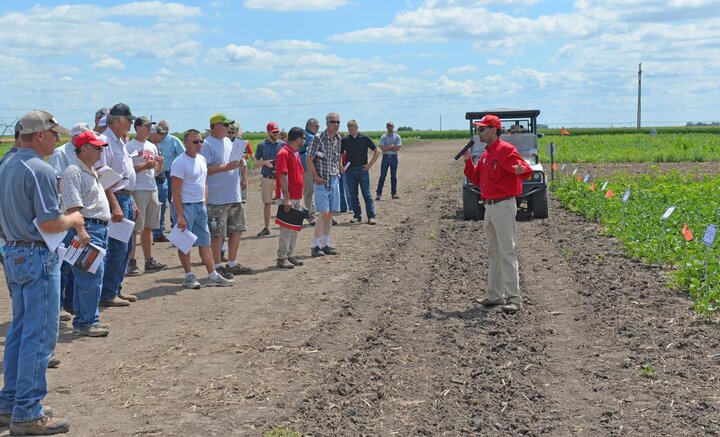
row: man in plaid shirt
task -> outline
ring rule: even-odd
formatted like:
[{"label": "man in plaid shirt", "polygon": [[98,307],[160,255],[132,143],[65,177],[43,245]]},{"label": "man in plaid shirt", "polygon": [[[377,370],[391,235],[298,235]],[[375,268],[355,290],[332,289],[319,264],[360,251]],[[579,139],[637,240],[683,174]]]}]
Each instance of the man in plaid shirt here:
[{"label": "man in plaid shirt", "polygon": [[316,135],[307,150],[307,167],[312,176],[314,192],[315,208],[318,215],[315,226],[311,255],[314,257],[328,255],[336,255],[337,251],[330,245],[330,235],[332,226],[333,212],[340,212],[340,200],[339,177],[344,172],[341,161],[341,137],[338,133],[341,119],[337,113],[331,112],[326,117],[326,130]]}]

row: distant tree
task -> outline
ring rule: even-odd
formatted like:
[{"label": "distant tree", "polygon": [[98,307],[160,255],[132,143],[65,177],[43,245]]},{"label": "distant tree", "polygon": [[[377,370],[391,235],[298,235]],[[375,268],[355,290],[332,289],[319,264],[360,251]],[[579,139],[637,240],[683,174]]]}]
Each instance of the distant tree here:
[{"label": "distant tree", "polygon": [[413,128],[408,126],[401,126],[396,130],[399,131],[413,131]]}]

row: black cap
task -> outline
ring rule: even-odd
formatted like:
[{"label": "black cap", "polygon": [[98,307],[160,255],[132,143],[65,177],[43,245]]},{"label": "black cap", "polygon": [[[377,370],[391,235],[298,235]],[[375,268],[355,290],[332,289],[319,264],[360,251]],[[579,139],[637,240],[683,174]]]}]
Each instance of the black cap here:
[{"label": "black cap", "polygon": [[138,118],[132,114],[129,107],[123,103],[116,103],[110,110],[108,115],[113,116],[125,117],[132,121]]},{"label": "black cap", "polygon": [[136,127],[144,125],[152,125],[157,123],[152,121],[147,117],[143,116],[142,116],[140,116],[135,120],[134,125]]}]

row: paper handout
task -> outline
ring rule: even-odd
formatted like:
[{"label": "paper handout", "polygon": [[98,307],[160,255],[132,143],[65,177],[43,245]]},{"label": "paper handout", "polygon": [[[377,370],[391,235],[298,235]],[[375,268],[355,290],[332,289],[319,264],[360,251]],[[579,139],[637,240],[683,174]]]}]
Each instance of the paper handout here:
[{"label": "paper handout", "polygon": [[131,235],[132,235],[135,223],[127,219],[124,219],[120,222],[110,222],[108,226],[108,237],[126,243],[130,240]]},{"label": "paper handout", "polygon": [[168,240],[179,250],[186,254],[188,254],[198,237],[189,230],[188,229],[182,230],[176,226],[175,226],[167,236]]},{"label": "paper handout", "polygon": [[33,221],[35,226],[38,230],[46,244],[50,252],[55,252],[64,239],[68,231],[64,231],[57,233],[48,233],[43,231],[40,227],[36,217]]},{"label": "paper handout", "polygon": [[105,257],[106,251],[103,249],[91,243],[86,246],[82,246],[77,236],[70,241],[69,246],[64,252],[63,261],[67,262],[72,265],[90,273],[96,273],[98,267]]},{"label": "paper handout", "polygon": [[107,190],[118,182],[123,179],[121,175],[111,168],[107,166],[104,166],[97,169],[99,180],[104,189]]},{"label": "paper handout", "polygon": [[241,140],[233,143],[233,147],[229,156],[229,162],[236,161],[242,161],[244,156],[245,151],[247,146],[247,142]]}]

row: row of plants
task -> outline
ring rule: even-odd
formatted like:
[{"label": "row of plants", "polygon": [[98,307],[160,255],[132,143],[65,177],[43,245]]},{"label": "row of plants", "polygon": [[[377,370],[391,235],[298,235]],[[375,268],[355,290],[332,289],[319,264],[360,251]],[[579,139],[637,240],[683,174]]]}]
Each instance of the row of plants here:
[{"label": "row of plants", "polygon": [[[709,248],[701,241],[708,224],[720,224],[720,199],[717,195],[717,188],[720,184],[720,176],[681,174],[675,171],[663,174],[617,175],[606,181],[589,179],[587,183],[580,169],[581,181],[574,175],[564,175],[556,179],[552,187],[556,196],[571,210],[601,224],[604,234],[618,238],[625,244],[627,254],[650,264],[669,265],[673,267],[672,282],[677,288],[688,291],[692,297],[695,310],[713,317],[718,317],[718,302],[720,298],[720,277],[718,270],[720,255],[720,246],[716,243]],[[666,219],[661,218],[673,205],[676,209]],[[630,194],[625,202],[621,199],[628,189]],[[692,240],[688,241],[688,229],[692,235]],[[706,282],[706,259],[708,278]]]},{"label": "row of plants", "polygon": [[679,134],[659,133],[655,136],[635,133],[590,135],[576,136],[543,136],[540,140],[540,154],[542,162],[549,162],[550,158],[547,152],[547,145],[551,143],[555,144],[555,160],[564,162],[587,163],[630,162],[700,162],[720,160],[720,133],[699,133],[693,132]]}]

